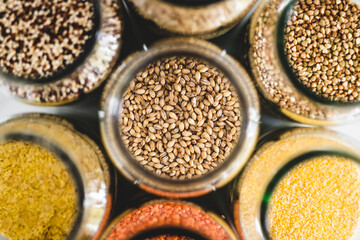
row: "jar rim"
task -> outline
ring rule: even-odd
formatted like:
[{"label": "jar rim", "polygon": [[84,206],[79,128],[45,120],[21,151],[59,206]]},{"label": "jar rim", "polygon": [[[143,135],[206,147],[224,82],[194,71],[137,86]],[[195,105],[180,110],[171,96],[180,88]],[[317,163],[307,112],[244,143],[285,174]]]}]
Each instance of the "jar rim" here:
[{"label": "jar rim", "polygon": [[[268,1],[262,1],[251,18],[249,30],[249,61],[252,74],[260,92],[270,105],[274,109],[291,119],[302,123],[314,125],[334,125],[344,121],[350,121],[360,116],[360,109],[357,102],[351,103],[339,103],[333,102],[325,103],[313,98],[297,87],[289,77],[284,68],[284,64],[280,61],[287,61],[284,56],[281,58],[279,51],[279,39],[283,28],[279,27],[279,19],[288,5],[293,4],[295,0],[288,1],[280,0],[270,0]],[[283,25],[287,22],[284,19]]]},{"label": "jar rim", "polygon": [[95,44],[97,40],[97,34],[100,29],[100,0],[90,0],[94,8],[94,12],[93,19],[94,26],[91,30],[90,37],[84,45],[83,50],[80,54],[74,61],[74,62],[68,65],[63,69],[59,71],[55,71],[51,76],[43,78],[29,78],[29,79],[22,77],[18,77],[14,75],[4,72],[0,67],[0,78],[5,81],[12,82],[20,84],[33,85],[44,85],[48,84],[53,83],[62,79],[68,77],[75,71],[81,67],[92,52],[94,48]]},{"label": "jar rim", "polygon": [[[196,209],[202,212],[206,215],[208,219],[212,219],[218,226],[222,228],[227,235],[228,235],[229,239],[237,239],[235,233],[227,223],[221,218],[211,212],[204,209],[200,206],[192,202],[176,199],[168,200],[170,199],[156,199],[145,202],[136,208],[131,208],[124,211],[114,218],[103,233],[100,238],[102,240],[106,240],[108,236],[120,221],[122,221],[125,217],[139,209],[145,208],[151,206],[161,204],[173,204],[177,207],[181,206],[185,206],[191,208]],[[158,230],[170,228],[175,229],[180,229],[186,232],[194,234],[206,239],[205,234],[197,231],[194,229],[189,228],[191,227],[180,226],[180,224],[172,224],[162,223],[159,225],[151,226],[151,228],[136,232],[132,237],[136,237],[149,231],[154,230]],[[131,238],[131,240],[134,240],[138,238]],[[163,215],[165,216],[168,214],[166,213]],[[137,221],[135,224],[138,225]]]},{"label": "jar rim", "polygon": [[[259,105],[256,92],[246,72],[230,57],[218,48],[206,41],[189,38],[177,38],[160,41],[147,51],[141,52],[132,56],[123,63],[113,75],[104,92],[102,105],[100,113],[104,116],[100,118],[101,130],[104,144],[115,166],[129,179],[140,185],[145,190],[154,192],[159,195],[183,197],[190,197],[198,194],[202,195],[213,190],[217,187],[222,186],[237,174],[245,163],[255,143],[258,134],[259,112]],[[121,100],[122,93],[138,71],[145,67],[149,63],[166,56],[183,56],[184,54],[197,57],[210,63],[221,71],[227,78],[231,80],[238,94],[242,108],[242,128],[239,139],[236,146],[226,161],[214,170],[200,177],[193,179],[176,181],[156,176],[137,164],[122,142],[117,120],[122,104]]]},{"label": "jar rim", "polygon": [[276,45],[280,63],[290,81],[291,81],[295,88],[302,92],[302,94],[306,96],[310,99],[325,105],[342,107],[343,106],[349,106],[360,105],[360,100],[354,102],[350,102],[332,101],[313,92],[307,87],[302,84],[299,79],[293,71],[287,58],[285,51],[285,33],[284,29],[286,28],[288,19],[290,19],[296,3],[296,0],[291,0],[284,6],[282,6],[278,23],[276,29],[277,41],[277,45]]},{"label": "jar rim", "polygon": [[57,161],[61,162],[61,163],[69,174],[74,183],[75,187],[76,199],[77,203],[76,205],[77,213],[73,223],[72,224],[71,230],[67,236],[70,238],[74,238],[78,233],[80,229],[83,218],[84,208],[83,203],[85,198],[84,194],[85,195],[83,179],[77,167],[72,160],[71,155],[67,154],[66,151],[59,146],[50,142],[48,138],[29,131],[28,132],[18,131],[15,129],[7,132],[0,132],[0,144],[11,142],[22,142],[32,144],[35,146],[38,146],[45,149],[55,156]]},{"label": "jar rim", "polygon": [[[71,123],[64,119],[51,114],[35,113],[28,113],[17,115],[10,119],[0,123],[0,143],[10,140],[18,140],[32,143],[46,149],[57,157],[57,159],[63,163],[74,181],[76,189],[78,212],[72,229],[68,237],[75,240],[84,236],[94,236],[99,235],[108,220],[110,213],[109,211],[113,205],[112,192],[113,179],[110,179],[110,174],[108,166],[102,153],[96,144],[91,139],[77,131]],[[85,154],[88,158],[81,156],[80,152]],[[61,138],[57,133],[62,131]],[[78,147],[74,147],[75,141]]]},{"label": "jar rim", "polygon": [[[236,227],[240,235],[247,239],[269,239],[269,234],[267,228],[267,213],[268,201],[276,185],[282,178],[287,173],[299,164],[318,156],[322,156],[326,155],[343,157],[348,159],[360,166],[360,152],[352,140],[347,137],[328,129],[304,127],[292,127],[273,131],[260,138],[258,146],[241,175],[236,180],[232,188],[232,201],[234,203],[234,215]],[[298,144],[298,148],[293,148],[293,152],[287,152],[286,155],[279,155],[280,148],[289,148],[287,142],[291,139],[293,139],[292,143]],[[319,146],[307,144],[303,147],[300,138],[313,139],[317,139]],[[273,160],[264,159],[268,149],[276,152],[276,163],[272,164]],[[256,193],[249,201],[245,200],[251,186]],[[262,176],[261,179],[250,178],[250,176]],[[277,143],[282,145],[276,147]]]},{"label": "jar rim", "polygon": [[[123,15],[120,3],[116,4],[109,4],[107,0],[92,0],[94,7],[94,27],[92,30],[91,38],[87,40],[82,53],[76,58],[74,62],[58,73],[42,80],[38,79],[33,80],[13,76],[0,70],[0,85],[13,95],[25,102],[30,104],[41,105],[59,105],[71,102],[76,100],[82,95],[90,92],[96,89],[110,74],[120,54],[121,44],[121,36],[124,26]],[[107,12],[116,13],[116,16],[111,18],[105,17]],[[70,92],[64,91],[64,88],[70,89]]]},{"label": "jar rim", "polygon": [[[204,4],[205,0],[195,0],[198,4],[193,6],[185,3],[194,2],[190,0],[183,0],[179,1],[171,0],[129,0],[139,14],[147,20],[159,27],[161,31],[166,31],[166,32],[183,36],[195,36],[201,38],[213,38],[229,30],[233,27],[250,12],[259,0],[211,0]],[[203,16],[200,18],[196,16]]]}]

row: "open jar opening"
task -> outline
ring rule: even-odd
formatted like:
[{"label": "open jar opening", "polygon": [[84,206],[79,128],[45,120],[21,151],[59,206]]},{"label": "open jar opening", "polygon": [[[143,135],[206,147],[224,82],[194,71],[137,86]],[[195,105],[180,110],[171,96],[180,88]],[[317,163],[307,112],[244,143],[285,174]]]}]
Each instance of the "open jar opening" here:
[{"label": "open jar opening", "polygon": [[[10,133],[0,133],[0,148],[2,148],[3,161],[10,161],[8,167],[4,166],[3,175],[11,174],[10,182],[2,178],[3,194],[8,194],[13,191],[17,192],[14,197],[21,197],[25,205],[23,206],[18,202],[19,205],[15,211],[29,211],[28,207],[31,207],[38,202],[39,205],[32,209],[32,216],[23,216],[22,220],[18,219],[19,216],[12,216],[15,225],[9,229],[5,226],[0,231],[7,237],[17,239],[17,234],[21,234],[20,232],[14,233],[12,229],[17,229],[16,221],[20,220],[24,227],[16,231],[24,231],[22,236],[42,238],[46,236],[57,239],[70,238],[77,236],[83,220],[83,216],[84,186],[80,172],[71,159],[71,157],[60,147],[51,143],[44,138],[28,133],[22,133],[14,131]],[[29,168],[34,170],[23,169],[15,159],[11,160],[11,154],[20,158],[28,156],[21,164],[25,164]],[[32,217],[36,218],[35,222],[29,222],[28,217]],[[36,196],[44,190],[42,189],[48,189],[42,196]],[[12,168],[20,168],[17,173],[11,171]],[[32,184],[36,185],[37,180],[40,185],[36,187]],[[9,215],[4,215],[4,222]],[[32,156],[39,158],[30,160]],[[61,212],[62,216],[60,219],[58,213]],[[22,192],[27,195],[19,196]],[[37,224],[45,224],[43,227]],[[30,227],[35,223],[37,226]],[[26,175],[31,174],[31,178]],[[59,174],[62,179],[58,179]],[[3,205],[7,206],[5,201]],[[30,196],[33,200],[28,199]],[[30,179],[38,179],[35,181]],[[10,210],[12,205],[9,205]],[[28,154],[32,152],[33,155]]]},{"label": "open jar opening", "polygon": [[[8,34],[12,31],[18,31],[19,39],[13,40],[13,42],[5,42],[6,35],[1,37],[5,38],[3,43],[4,49],[9,49],[10,44],[17,46],[16,53],[17,57],[9,58],[12,52],[7,53],[3,55],[4,59],[1,59],[0,72],[3,78],[15,83],[22,84],[53,83],[73,73],[79,66],[83,64],[92,51],[95,45],[97,36],[97,32],[100,28],[100,1],[96,0],[88,0],[83,4],[75,3],[71,4],[76,9],[70,9],[68,15],[64,19],[56,21],[56,25],[50,27],[44,16],[56,19],[56,15],[62,12],[61,4],[65,5],[65,3],[56,3],[55,7],[51,3],[47,3],[40,9],[28,4],[21,3],[13,7],[9,1],[9,9],[3,12],[4,15],[0,18],[0,22],[6,22],[6,18],[13,15],[13,12],[6,13],[16,6],[21,13],[21,17],[14,22],[12,26],[4,27],[3,32]],[[16,26],[27,19],[35,26],[20,26]],[[36,10],[37,15],[30,21],[27,15]],[[34,53],[29,56],[25,56],[27,50]],[[36,60],[27,58],[35,56],[39,56]],[[26,66],[30,60],[33,66]],[[81,31],[84,32],[80,35],[75,31]],[[43,62],[48,60],[48,65]],[[32,3],[37,6],[40,3]],[[81,14],[74,12],[79,10]],[[65,25],[63,23],[67,21],[70,21]],[[58,40],[57,36],[62,36]],[[49,48],[51,51],[46,52]],[[19,58],[23,55],[23,59]]]},{"label": "open jar opening", "polygon": [[[140,53],[128,59],[118,71],[114,75],[110,84],[105,90],[104,99],[105,121],[102,125],[102,131],[105,142],[109,141],[108,136],[111,130],[111,145],[106,144],[108,149],[111,153],[113,161],[120,171],[135,181],[146,190],[151,190],[157,194],[162,194],[162,191],[173,192],[194,192],[198,191],[207,192],[218,184],[220,178],[227,178],[235,172],[246,161],[242,158],[242,154],[249,154],[242,152],[246,148],[247,143],[252,144],[246,136],[250,134],[253,138],[257,131],[254,127],[253,117],[257,118],[257,101],[254,97],[251,84],[247,87],[243,86],[249,84],[245,74],[241,69],[238,73],[238,65],[230,59],[226,58],[222,61],[217,59],[221,55],[221,51],[202,41],[199,44],[198,40],[178,39],[175,42],[165,41],[163,43],[156,45],[148,51]],[[124,94],[134,78],[141,79],[140,71],[150,64],[165,58],[174,57],[179,57],[190,58],[190,57],[198,59],[202,62],[209,63],[223,73],[226,78],[230,80],[238,96],[242,116],[239,116],[239,123],[241,120],[241,131],[237,141],[227,159],[219,166],[215,169],[197,178],[183,179],[174,179],[161,177],[145,169],[140,163],[145,159],[135,160],[136,156],[140,154],[142,149],[130,152],[127,144],[125,144],[121,129],[121,122],[118,117],[122,115],[123,106],[129,107],[126,101],[129,97],[128,95],[124,101]],[[149,91],[142,89],[133,89],[144,80],[131,85],[133,92],[138,92],[138,100]],[[181,135],[185,134],[190,138],[194,133],[187,133],[186,128],[181,127],[176,134]],[[167,115],[167,119],[176,119],[180,117],[180,113]],[[130,131],[134,132],[133,128],[138,128],[131,125],[124,128],[127,128],[125,132]],[[122,118],[122,122],[128,122],[135,117],[131,115],[128,119]],[[140,126],[147,119],[137,119]],[[135,110],[126,112],[132,115],[137,115]],[[142,72],[144,79],[150,74]],[[206,99],[207,102],[215,101],[211,95],[210,100]],[[180,97],[187,99],[188,98],[181,93]],[[175,103],[169,109],[176,109]],[[157,143],[152,145],[154,149],[158,147]],[[251,89],[246,94],[243,89]],[[185,160],[180,158],[179,163],[187,161]],[[182,85],[181,88],[185,89],[187,85]],[[156,162],[154,165],[158,163],[158,157],[155,158]],[[191,123],[197,125],[195,120]],[[139,136],[142,131],[138,129]],[[160,139],[166,135],[158,136]],[[162,144],[163,147],[166,151],[166,146]],[[142,141],[137,139],[135,143]],[[171,147],[176,143],[170,143]],[[165,109],[168,106],[163,104]],[[150,109],[149,114],[154,110]],[[229,64],[234,68],[229,68]],[[151,131],[149,135],[154,135]],[[152,95],[157,96],[154,92]],[[163,75],[159,77],[167,77]],[[116,156],[112,155],[116,152]],[[186,70],[187,73],[191,72]]]},{"label": "open jar opening", "polygon": [[[286,236],[295,239],[307,239],[312,237],[321,238],[331,235],[336,238],[353,239],[357,239],[360,235],[359,221],[360,197],[358,190],[360,187],[360,181],[359,160],[350,155],[343,153],[328,151],[314,151],[297,157],[288,162],[276,173],[267,186],[261,205],[260,215],[262,231],[266,239],[280,239]],[[331,228],[329,224],[335,224],[337,228]]]},{"label": "open jar opening", "polygon": [[[359,8],[357,3],[350,1],[330,2],[320,1],[316,1],[309,3],[302,0],[293,0],[283,4],[280,11],[276,30],[277,34],[277,49],[280,62],[289,79],[294,85],[298,89],[311,100],[321,103],[332,106],[358,105],[359,101],[358,98],[359,84],[357,80],[356,70],[358,59],[356,52],[355,38],[352,34],[358,35],[356,26],[351,29],[351,34],[344,24],[352,24],[352,16],[347,19],[346,10]],[[329,26],[325,21],[328,14],[332,20]],[[348,52],[355,52],[350,56]],[[340,45],[347,46],[341,49]],[[333,12],[331,15],[327,12]]]},{"label": "open jar opening", "polygon": [[[335,132],[319,128],[294,128],[276,131],[264,136],[260,142],[258,148],[242,173],[234,184],[232,199],[234,210],[234,220],[241,239],[261,240],[266,239],[282,239],[285,235],[292,239],[307,239],[311,238],[322,239],[326,236],[333,236],[338,239],[355,239],[359,237],[360,182],[359,159],[360,154],[355,143]],[[332,224],[336,224],[337,228],[331,228]]]}]

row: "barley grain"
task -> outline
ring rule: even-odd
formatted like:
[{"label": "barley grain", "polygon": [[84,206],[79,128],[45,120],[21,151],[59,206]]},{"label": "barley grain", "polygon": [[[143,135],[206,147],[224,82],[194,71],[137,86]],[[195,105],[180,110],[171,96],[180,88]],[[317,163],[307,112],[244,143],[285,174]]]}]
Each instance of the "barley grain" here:
[{"label": "barley grain", "polygon": [[[120,115],[121,131],[124,142],[131,153],[141,160],[140,164],[147,170],[162,177],[181,180],[201,176],[214,169],[226,160],[227,156],[235,145],[241,130],[241,111],[238,97],[230,81],[216,69],[196,59],[188,57],[172,57],[159,60],[151,64],[143,71],[138,73],[132,81],[124,94],[126,98]],[[218,133],[221,129],[222,134],[215,134],[213,130],[216,125]],[[225,118],[225,113],[230,116]]]}]

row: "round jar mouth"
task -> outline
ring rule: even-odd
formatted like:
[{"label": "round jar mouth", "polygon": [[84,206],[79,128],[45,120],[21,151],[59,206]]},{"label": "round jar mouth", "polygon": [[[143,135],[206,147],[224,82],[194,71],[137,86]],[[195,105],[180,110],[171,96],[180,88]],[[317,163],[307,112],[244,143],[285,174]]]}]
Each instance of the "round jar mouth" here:
[{"label": "round jar mouth", "polygon": [[121,47],[121,40],[124,23],[120,3],[111,4],[105,0],[89,0],[93,5],[94,10],[93,17],[93,25],[89,37],[86,41],[81,53],[74,60],[74,61],[61,70],[48,77],[36,79],[29,79],[13,76],[0,70],[0,85],[6,90],[16,97],[25,102],[30,104],[51,106],[56,105],[60,105],[75,101],[80,97],[96,89],[110,74],[119,56]]},{"label": "round jar mouth", "polygon": [[218,3],[222,1],[223,0],[163,0],[166,2],[178,5],[185,6],[204,6],[209,5],[214,3]]},{"label": "round jar mouth", "polygon": [[330,100],[330,99],[322,96],[314,92],[308,87],[304,85],[296,74],[293,70],[288,59],[287,54],[285,51],[285,30],[288,25],[288,21],[293,15],[294,9],[296,4],[298,0],[293,0],[285,2],[281,5],[281,10],[279,14],[279,17],[276,28],[276,40],[277,38],[276,47],[277,53],[279,57],[279,61],[281,66],[285,72],[286,75],[294,86],[303,94],[310,99],[314,101],[324,105],[341,107],[352,106],[356,106],[360,105],[360,100],[351,102],[346,102]]},{"label": "round jar mouth", "polygon": [[[305,153],[294,158],[289,161],[280,169],[276,173],[273,177],[269,182],[264,193],[261,203],[260,212],[260,216],[261,228],[262,232],[266,239],[271,239],[270,235],[269,224],[269,215],[270,201],[275,192],[275,188],[286,175],[296,167],[305,162],[313,161],[314,158],[326,156],[336,157],[340,157],[356,164],[356,166],[358,169],[358,177],[360,177],[360,173],[359,169],[360,165],[360,159],[346,152],[337,151],[333,151],[329,149],[330,150],[318,151],[313,151]],[[360,232],[360,219],[357,219],[357,227],[354,233],[359,236]]]},{"label": "round jar mouth", "polygon": [[75,191],[77,198],[77,211],[76,216],[72,224],[71,230],[66,237],[70,239],[75,239],[75,237],[78,233],[81,227],[83,221],[84,215],[84,207],[83,203],[85,198],[84,183],[80,172],[75,163],[71,160],[71,156],[65,151],[60,147],[52,143],[45,138],[29,133],[19,132],[15,131],[7,133],[0,133],[0,144],[11,142],[22,142],[31,144],[45,149],[55,156],[57,161],[61,161],[69,175],[75,186]]},{"label": "round jar mouth", "polygon": [[231,29],[251,12],[251,10],[258,1],[254,0],[192,0],[144,0],[130,0],[130,2],[136,11],[145,19],[150,28],[163,35],[174,36],[180,36],[195,37],[203,39],[207,39],[214,38],[227,32]]},{"label": "round jar mouth", "polygon": [[[303,169],[309,166],[309,172],[313,173],[317,173],[312,166],[318,163],[322,166],[325,161],[334,163],[335,162],[341,161],[350,163],[354,174],[356,174],[356,179],[360,178],[360,153],[356,145],[349,139],[333,131],[320,128],[287,128],[271,132],[261,138],[256,151],[241,174],[234,183],[232,196],[235,224],[238,232],[243,239],[271,239],[270,227],[273,227],[270,219],[274,219],[274,216],[283,216],[287,213],[282,213],[270,212],[277,210],[280,202],[279,195],[286,193],[289,197],[294,195],[286,190],[279,190],[278,186],[287,186],[294,187],[295,181],[289,179],[292,175],[293,171],[300,168]],[[360,230],[360,217],[359,219],[353,236],[359,236]],[[297,176],[301,176],[302,182],[311,183],[296,171]],[[277,196],[276,205],[272,205],[274,196]],[[281,204],[288,200],[281,199]],[[347,176],[342,173],[338,176]],[[286,184],[291,180],[291,184],[287,185]],[[360,201],[355,205],[360,206]],[[311,196],[306,195],[309,200]],[[342,169],[340,166],[335,169]],[[290,206],[285,209],[292,209]]]},{"label": "round jar mouth", "polygon": [[86,40],[86,41],[80,54],[75,58],[73,62],[65,66],[65,68],[56,71],[50,74],[51,75],[46,77],[32,78],[28,78],[16,76],[12,74],[4,72],[0,67],[0,78],[5,79],[10,82],[18,84],[28,84],[32,85],[53,83],[57,81],[67,77],[77,70],[79,66],[80,66],[86,61],[93,51],[97,40],[97,34],[100,28],[100,0],[86,0],[92,3],[94,11],[92,18],[93,26],[89,34],[90,38]]},{"label": "round jar mouth", "polygon": [[147,230],[143,232],[138,233],[138,234],[130,239],[131,240],[142,240],[147,239],[145,240],[159,239],[156,237],[165,236],[175,236],[179,238],[182,237],[186,239],[193,240],[208,240],[203,236],[201,236],[201,234],[193,232],[189,230],[175,227],[167,226],[169,227],[163,227],[152,229]]},{"label": "round jar mouth", "polygon": [[0,142],[6,141],[9,137],[27,140],[37,145],[46,149],[64,163],[64,168],[68,169],[69,177],[73,176],[74,183],[79,205],[78,214],[74,227],[71,233],[71,239],[77,239],[85,237],[83,236],[97,238],[101,233],[108,221],[116,192],[115,185],[116,175],[113,179],[110,175],[110,170],[102,152],[95,142],[85,135],[77,131],[75,127],[66,120],[53,115],[38,113],[30,113],[16,116],[0,125]]},{"label": "round jar mouth", "polygon": [[100,238],[101,240],[116,239],[123,240],[127,239],[132,240],[150,240],[156,237],[167,235],[179,237],[186,237],[186,240],[215,240],[219,239],[230,240],[235,240],[236,236],[232,230],[224,220],[211,212],[208,212],[197,205],[190,202],[176,200],[156,199],[148,202],[135,209],[128,209],[113,220],[108,226]]},{"label": "round jar mouth", "polygon": [[[104,118],[101,117],[101,129],[105,145],[116,167],[128,178],[138,184],[142,188],[153,193],[166,196],[189,197],[199,194],[201,195],[213,190],[231,180],[242,167],[247,159],[251,151],[258,134],[258,100],[252,85],[245,72],[232,59],[225,55],[225,53],[204,41],[189,39],[175,39],[172,41],[165,41],[152,47],[149,51],[142,52],[135,55],[129,59],[116,71],[108,85],[103,96],[103,110]],[[184,180],[174,180],[160,177],[146,170],[132,157],[123,141],[119,128],[119,124],[118,117],[121,111],[123,102],[122,95],[130,82],[140,70],[144,69],[148,64],[163,58],[173,56],[191,56],[209,63],[223,73],[233,84],[238,96],[241,107],[242,114],[241,123],[242,128],[237,142],[229,156],[222,164],[212,171],[202,176],[196,178]]]}]

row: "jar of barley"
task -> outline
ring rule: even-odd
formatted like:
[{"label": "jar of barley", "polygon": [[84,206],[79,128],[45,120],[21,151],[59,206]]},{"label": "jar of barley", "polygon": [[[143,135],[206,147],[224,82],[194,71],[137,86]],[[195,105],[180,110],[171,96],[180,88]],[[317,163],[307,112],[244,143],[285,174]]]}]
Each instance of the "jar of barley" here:
[{"label": "jar of barley", "polygon": [[360,230],[359,226],[360,218],[360,157],[359,144],[350,139],[335,132],[321,128],[292,128],[275,131],[261,138],[254,154],[242,172],[233,184],[231,189],[232,195],[233,211],[236,228],[242,240],[287,239],[303,240],[308,239],[327,239],[329,236],[334,239],[359,239]]},{"label": "jar of barley", "polygon": [[257,138],[259,121],[259,104],[255,88],[244,69],[224,51],[206,41],[186,38],[175,38],[161,41],[153,45],[149,50],[137,53],[129,57],[114,73],[105,88],[101,105],[100,118],[103,142],[115,166],[130,180],[146,191],[163,196],[176,197],[193,197],[208,193],[228,183],[240,170],[247,160],[252,151]]},{"label": "jar of barley", "polygon": [[249,34],[250,48],[249,57],[252,73],[263,98],[269,103],[271,110],[278,110],[290,119],[306,124],[323,125],[337,124],[353,119],[359,115],[360,111],[359,101],[360,97],[360,66],[358,62],[360,58],[359,48],[360,40],[360,32],[357,19],[360,15],[360,9],[358,5],[348,0],[301,0],[297,1],[263,0],[255,12],[250,23]]},{"label": "jar of barley", "polygon": [[29,2],[20,0],[2,2],[0,9],[0,86],[13,95],[25,102],[38,105],[59,105],[74,101],[83,95],[90,92],[96,88],[108,77],[118,58],[121,44],[121,34],[123,30],[123,18],[121,12],[121,6],[119,0],[90,0],[80,1],[74,0],[44,1],[38,0]]},{"label": "jar of barley", "polygon": [[220,0],[138,0],[127,0],[130,4],[140,16],[144,18],[149,23],[150,27],[163,34],[172,35],[191,36],[203,38],[212,38],[220,35],[228,31],[243,19],[249,13],[252,8],[258,1],[254,0],[228,0],[224,1]]}]

